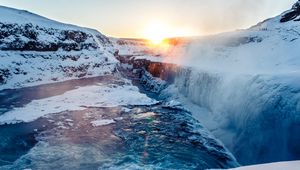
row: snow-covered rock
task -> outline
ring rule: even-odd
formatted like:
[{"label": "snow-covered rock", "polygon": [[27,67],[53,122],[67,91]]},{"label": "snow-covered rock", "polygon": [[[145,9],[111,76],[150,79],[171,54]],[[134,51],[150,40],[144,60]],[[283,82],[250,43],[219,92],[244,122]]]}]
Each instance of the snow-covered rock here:
[{"label": "snow-covered rock", "polygon": [[46,18],[26,11],[0,6],[0,83],[0,89],[14,88],[34,85],[77,78],[97,76],[106,74],[110,74],[115,70],[115,66],[117,62],[113,56],[114,50],[112,44],[108,38],[95,30],[80,27],[51,20]]},{"label": "snow-covered rock", "polygon": [[292,9],[284,13],[281,18],[280,22],[285,22],[293,20],[294,21],[300,21],[300,1],[298,0],[298,2],[297,2],[293,5]]},{"label": "snow-covered rock", "polygon": [[26,11],[13,9],[11,8],[0,6],[0,25],[1,29],[0,36],[0,50],[38,51],[56,51],[59,49],[66,51],[79,51],[83,49],[91,49],[102,48],[106,46],[111,46],[109,39],[97,31],[92,29],[82,28],[77,26],[66,24],[51,20],[46,18]]}]

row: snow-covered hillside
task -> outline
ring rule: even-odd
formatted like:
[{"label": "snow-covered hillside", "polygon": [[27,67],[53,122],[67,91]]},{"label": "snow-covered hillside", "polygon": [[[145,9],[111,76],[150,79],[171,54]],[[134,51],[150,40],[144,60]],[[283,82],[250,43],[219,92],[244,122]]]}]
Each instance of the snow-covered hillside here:
[{"label": "snow-covered hillside", "polygon": [[[291,21],[283,23],[280,22],[282,15],[276,17],[263,22],[246,30],[240,30],[233,32],[199,38],[190,42],[187,48],[180,49],[180,47],[167,57],[167,62],[174,62],[183,65],[191,66],[200,69],[241,74],[256,74],[258,73],[267,74],[290,73],[299,72],[300,64],[299,56],[300,36],[300,22],[296,21]],[[177,53],[181,50],[181,53]]]},{"label": "snow-covered hillside", "polygon": [[0,83],[0,89],[13,88],[59,81],[70,79],[95,76],[111,73],[115,68],[116,61],[113,57],[113,48],[111,43],[108,38],[97,31],[91,29],[78,27],[73,25],[65,24],[48,19],[29,12],[0,6]]}]

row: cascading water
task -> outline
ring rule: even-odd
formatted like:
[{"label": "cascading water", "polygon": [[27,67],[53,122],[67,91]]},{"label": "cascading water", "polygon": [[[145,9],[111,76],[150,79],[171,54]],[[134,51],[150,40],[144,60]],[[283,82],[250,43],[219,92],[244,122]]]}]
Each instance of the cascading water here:
[{"label": "cascading water", "polygon": [[[209,117],[216,122],[212,124],[205,120],[199,120],[208,128],[212,131],[214,135],[222,141],[233,153],[241,164],[250,164],[276,161],[300,159],[300,151],[298,131],[300,127],[300,89],[295,86],[293,87],[287,80],[283,81],[284,78],[264,75],[240,75],[224,74],[193,70],[188,68],[178,70],[172,87],[178,90],[178,93],[182,94],[186,99],[192,103],[205,108],[209,110],[205,116]],[[171,96],[166,88],[161,95],[166,95]]]},{"label": "cascading water", "polygon": [[[150,90],[160,94],[160,98],[167,100],[179,100],[185,108],[191,111],[195,117],[219,139],[224,143],[227,148],[231,151],[240,163],[244,165],[269,162],[300,159],[300,148],[299,144],[300,138],[298,134],[300,127],[300,86],[290,74],[288,76],[284,75],[250,74],[234,74],[230,72],[225,73],[213,71],[201,70],[189,67],[183,67],[153,62],[146,60],[129,60],[125,62],[131,64],[136,69],[142,68],[141,78],[141,82]],[[153,77],[158,77],[166,81],[159,82],[157,78],[151,77],[151,73]]]}]

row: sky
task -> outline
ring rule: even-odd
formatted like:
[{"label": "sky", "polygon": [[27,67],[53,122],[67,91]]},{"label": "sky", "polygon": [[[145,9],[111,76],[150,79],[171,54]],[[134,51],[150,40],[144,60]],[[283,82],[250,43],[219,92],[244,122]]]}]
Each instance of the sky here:
[{"label": "sky", "polygon": [[204,35],[230,31],[240,29],[247,28],[263,20],[277,15],[290,8],[297,0],[0,0],[0,5],[23,9],[56,20],[63,22],[96,29],[108,36],[128,38],[144,38],[148,34],[147,30],[152,29],[159,29],[164,26],[166,33],[172,32],[171,36],[181,35],[185,36]]}]

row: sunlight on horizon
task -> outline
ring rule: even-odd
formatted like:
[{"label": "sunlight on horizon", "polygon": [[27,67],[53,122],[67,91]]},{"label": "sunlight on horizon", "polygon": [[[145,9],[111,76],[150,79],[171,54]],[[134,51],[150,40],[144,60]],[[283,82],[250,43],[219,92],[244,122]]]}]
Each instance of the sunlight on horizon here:
[{"label": "sunlight on horizon", "polygon": [[[162,1],[156,0],[150,1],[130,0],[126,1],[120,0],[113,0],[109,1],[99,0],[89,0],[88,3],[84,3],[80,0],[72,0],[71,5],[69,0],[62,0],[58,3],[51,0],[45,0],[41,1],[31,0],[22,1],[18,0],[0,0],[0,5],[26,10],[46,17],[58,21],[95,29],[108,36],[122,38],[146,38],[158,43],[164,37],[196,36],[207,35],[247,28],[263,20],[277,15],[284,11],[289,9],[296,0],[280,0],[276,3],[272,0],[231,0],[219,6],[220,0],[192,0],[188,1],[174,0],[166,0]],[[160,24],[150,26],[153,20],[158,19]],[[69,8],[59,8],[62,6],[69,6]],[[252,15],[254,10],[257,15]]]},{"label": "sunlight on horizon", "polygon": [[181,27],[177,27],[169,24],[165,22],[159,21],[153,21],[149,23],[148,24],[144,29],[143,34],[142,32],[142,37],[150,41],[152,44],[157,45],[162,44],[164,40],[168,38],[179,37],[194,36],[198,35],[196,32],[189,28]]}]

